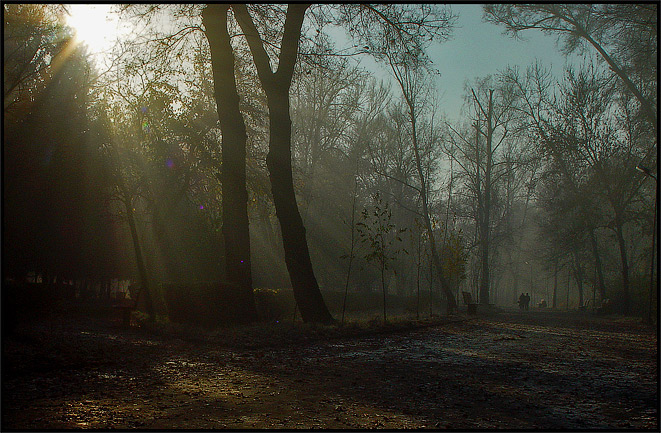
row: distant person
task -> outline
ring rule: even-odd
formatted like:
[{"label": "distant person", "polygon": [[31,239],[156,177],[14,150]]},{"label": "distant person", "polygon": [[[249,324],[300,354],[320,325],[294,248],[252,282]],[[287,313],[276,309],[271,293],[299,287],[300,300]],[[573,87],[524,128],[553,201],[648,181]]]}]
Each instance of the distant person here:
[{"label": "distant person", "polygon": [[518,300],[520,310],[523,310],[525,307],[525,300],[526,298],[524,293],[521,293],[520,297],[519,295],[519,302]]},{"label": "distant person", "polygon": [[530,293],[526,293],[524,302],[525,310],[529,310],[529,306],[531,298],[529,294]]},{"label": "distant person", "polygon": [[543,299],[542,299],[539,305],[539,308],[542,309],[547,308],[547,302]]}]

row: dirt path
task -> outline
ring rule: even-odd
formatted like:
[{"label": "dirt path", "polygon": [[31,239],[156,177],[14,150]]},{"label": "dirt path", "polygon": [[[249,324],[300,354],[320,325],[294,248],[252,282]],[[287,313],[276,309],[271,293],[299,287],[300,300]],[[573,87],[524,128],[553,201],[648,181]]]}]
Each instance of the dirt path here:
[{"label": "dirt path", "polygon": [[298,346],[240,349],[115,329],[54,328],[44,325],[19,341],[3,342],[3,368],[2,429],[105,428],[197,429],[212,428],[329,428],[538,429],[629,428],[658,430],[658,372],[656,335],[630,320],[551,313],[516,313],[453,322],[413,331],[316,342]]}]

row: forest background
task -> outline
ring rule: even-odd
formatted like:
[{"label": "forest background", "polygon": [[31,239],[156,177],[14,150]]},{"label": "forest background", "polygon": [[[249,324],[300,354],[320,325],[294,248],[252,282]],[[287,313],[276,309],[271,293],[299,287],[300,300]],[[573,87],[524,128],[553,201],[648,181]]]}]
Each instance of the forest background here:
[{"label": "forest background", "polygon": [[[452,62],[436,65],[429,46],[442,50],[456,27],[455,9],[438,5],[160,5],[115,5],[124,35],[100,58],[70,24],[71,6],[4,3],[3,126],[3,281],[39,284],[82,297],[110,297],[119,280],[134,280],[152,317],[166,313],[175,299],[184,304],[194,289],[231,292],[232,312],[224,318],[235,322],[267,315],[260,299],[290,293],[304,320],[325,322],[344,314],[344,306],[386,308],[389,302],[419,315],[455,305],[461,291],[470,292],[479,303],[513,307],[523,291],[554,308],[594,307],[609,299],[617,312],[654,316],[657,144],[657,4],[483,6],[485,24],[516,35],[542,31],[557,38],[558,49],[572,58],[561,73],[552,73],[543,56],[530,64],[506,66],[497,73],[465,80],[462,108],[443,102],[438,71]],[[230,137],[244,137],[244,153],[232,154]],[[371,65],[369,71],[357,64],[359,58]],[[375,65],[390,75],[374,74]]]}]

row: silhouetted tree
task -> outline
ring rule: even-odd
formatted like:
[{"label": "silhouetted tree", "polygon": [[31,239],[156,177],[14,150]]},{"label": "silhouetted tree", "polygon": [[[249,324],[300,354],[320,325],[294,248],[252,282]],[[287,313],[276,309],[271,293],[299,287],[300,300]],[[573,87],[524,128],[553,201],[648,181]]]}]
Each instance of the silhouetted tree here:
[{"label": "silhouetted tree", "polygon": [[297,56],[302,24],[308,4],[293,4],[288,6],[283,31],[277,71],[273,72],[270,63],[270,59],[264,47],[263,42],[248,10],[245,5],[233,5],[235,16],[244,32],[263,88],[266,94],[269,111],[269,153],[267,157],[267,165],[269,170],[274,204],[281,227],[285,258],[298,308],[304,321],[329,323],[333,320],[323,300],[312,266],[303,224],[297,204],[293,185],[291,155],[291,124],[289,92],[292,80]]},{"label": "silhouetted tree", "polygon": [[564,41],[563,50],[568,53],[581,49],[587,44],[596,50],[600,57],[620,80],[625,88],[634,95],[640,104],[641,110],[650,125],[656,128],[658,115],[656,106],[657,48],[658,27],[657,14],[658,4],[536,4],[516,5],[504,4],[484,6],[484,15],[488,21],[505,26],[506,31],[516,36],[521,32],[530,29],[535,29],[562,37]]},{"label": "silhouetted tree", "polygon": [[479,294],[480,304],[489,304],[491,263],[490,259],[494,210],[496,198],[497,185],[506,179],[510,172],[517,169],[518,164],[513,164],[504,157],[507,140],[511,140],[511,124],[516,114],[516,97],[505,83],[495,83],[491,76],[478,83],[477,91],[471,87],[467,102],[472,108],[471,114],[473,131],[468,130],[462,134],[452,128],[453,132],[451,139],[459,151],[460,157],[455,159],[467,178],[467,188],[475,199],[474,215],[480,250],[480,287]]},{"label": "silhouetted tree", "polygon": [[222,230],[225,242],[225,260],[226,278],[231,282],[237,284],[239,292],[238,301],[246,321],[254,321],[257,317],[252,285],[249,224],[248,213],[248,193],[246,187],[246,127],[241,113],[235,78],[234,57],[229,34],[227,16],[230,6],[226,4],[210,4],[203,11],[203,22],[211,53],[216,105],[222,133],[222,163],[220,173],[223,196],[223,225]]}]

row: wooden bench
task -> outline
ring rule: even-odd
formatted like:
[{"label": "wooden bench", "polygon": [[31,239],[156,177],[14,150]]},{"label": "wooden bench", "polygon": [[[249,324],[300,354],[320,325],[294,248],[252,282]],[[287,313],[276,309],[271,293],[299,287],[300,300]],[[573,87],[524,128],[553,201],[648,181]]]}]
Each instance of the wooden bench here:
[{"label": "wooden bench", "polygon": [[134,304],[132,300],[127,299],[123,299],[112,305],[111,308],[116,311],[120,312],[122,319],[122,327],[130,327],[131,321],[131,314],[134,309]]},{"label": "wooden bench", "polygon": [[138,297],[140,292],[139,290],[134,299],[124,297],[124,298],[117,299],[115,303],[110,307],[114,310],[120,312],[122,319],[122,326],[129,328],[131,325],[131,320],[132,312],[137,309],[138,303]]},{"label": "wooden bench", "polygon": [[472,315],[476,315],[477,313],[477,306],[478,304],[472,299],[472,295],[470,292],[462,291],[463,300],[465,305],[467,305],[468,314]]}]

